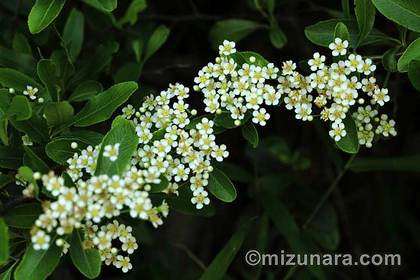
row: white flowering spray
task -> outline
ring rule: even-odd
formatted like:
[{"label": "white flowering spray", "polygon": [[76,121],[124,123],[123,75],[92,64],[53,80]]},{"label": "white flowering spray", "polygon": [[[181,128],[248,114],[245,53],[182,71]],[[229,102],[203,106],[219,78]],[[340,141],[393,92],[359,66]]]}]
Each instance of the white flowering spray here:
[{"label": "white flowering spray", "polygon": [[[170,195],[179,195],[178,189],[188,187],[191,191],[191,202],[198,210],[209,204],[208,185],[214,162],[222,162],[229,154],[226,145],[216,143],[214,115],[195,117],[197,110],[191,108],[187,100],[190,94],[189,88],[177,83],[158,94],[146,96],[139,109],[130,104],[122,109],[122,117],[134,126],[139,141],[135,153],[131,155],[129,167],[118,175],[99,175],[95,173],[102,146],[89,146],[67,160],[68,168],[63,175],[50,174],[33,176],[35,181],[41,179],[45,189],[54,201],[43,203],[44,212],[40,215],[31,231],[33,248],[37,250],[46,250],[53,241],[66,252],[69,246],[66,238],[76,229],[80,229],[84,234],[83,248],[98,248],[102,261],[107,265],[113,265],[127,273],[132,267],[129,256],[139,247],[130,227],[119,223],[117,219],[120,215],[126,213],[132,217],[149,222],[157,228],[168,214],[170,208],[164,200],[158,205],[153,204],[150,193],[155,185],[164,184],[163,193]],[[359,143],[371,148],[376,134],[386,137],[396,135],[395,122],[384,114],[378,115],[378,109],[390,100],[387,89],[378,87],[374,75],[375,67],[370,59],[363,59],[360,55],[348,54],[348,41],[337,38],[330,46],[334,58],[334,63],[328,64],[324,55],[315,53],[308,63],[312,72],[307,77],[296,71],[296,64],[291,61],[285,61],[280,69],[253,54],[236,53],[235,42],[224,41],[219,48],[219,55],[214,62],[202,68],[195,79],[194,90],[201,92],[204,96],[205,111],[211,114],[228,114],[237,126],[249,121],[264,126],[270,117],[267,111],[268,106],[278,106],[283,102],[286,109],[294,111],[297,119],[310,122],[317,116],[331,124],[330,137],[339,142],[347,133],[344,121],[347,117],[353,118],[357,126]],[[109,162],[118,162],[123,145],[119,143],[103,146],[102,157]],[[33,181],[24,189],[25,196],[33,195]],[[77,148],[77,143],[71,143],[72,150]],[[315,108],[319,108],[319,115],[314,115]],[[371,103],[364,105],[366,99]]]}]

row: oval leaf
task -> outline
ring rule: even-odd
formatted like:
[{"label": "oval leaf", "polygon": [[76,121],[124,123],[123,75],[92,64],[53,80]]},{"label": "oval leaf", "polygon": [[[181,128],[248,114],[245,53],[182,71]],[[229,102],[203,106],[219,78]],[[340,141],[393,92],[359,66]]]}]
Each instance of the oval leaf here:
[{"label": "oval leaf", "polygon": [[358,153],[359,149],[359,144],[357,130],[355,123],[352,117],[351,116],[347,116],[343,121],[343,122],[345,126],[346,133],[347,133],[345,137],[341,138],[340,141],[336,142],[336,145],[343,151],[347,153],[354,154]]},{"label": "oval leaf", "polygon": [[98,249],[83,249],[83,241],[82,237],[83,233],[79,230],[73,230],[70,246],[70,256],[73,263],[81,273],[89,279],[93,279],[99,276],[101,269],[101,258]]},{"label": "oval leaf", "polygon": [[37,0],[32,8],[28,17],[28,24],[30,32],[34,34],[38,33],[45,29],[60,13],[66,1],[67,0]]},{"label": "oval leaf", "polygon": [[420,32],[420,1],[414,0],[372,0],[373,3],[379,11],[382,14],[389,19],[413,31]]},{"label": "oval leaf", "polygon": [[418,38],[410,44],[401,56],[398,61],[398,71],[401,72],[407,72],[409,67],[410,62],[419,58],[420,58],[420,38]]},{"label": "oval leaf", "polygon": [[214,170],[210,173],[209,178],[208,188],[211,193],[220,200],[226,202],[231,202],[235,200],[237,195],[236,190],[234,186],[228,177],[228,176],[223,173],[223,172],[216,168],[214,168]]}]

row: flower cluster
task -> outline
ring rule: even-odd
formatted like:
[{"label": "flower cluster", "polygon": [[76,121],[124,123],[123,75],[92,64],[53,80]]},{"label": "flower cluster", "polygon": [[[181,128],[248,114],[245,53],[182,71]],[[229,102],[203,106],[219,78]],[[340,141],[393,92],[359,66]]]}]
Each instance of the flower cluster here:
[{"label": "flower cluster", "polygon": [[[36,87],[30,85],[26,85],[25,91],[24,89],[22,93],[22,94],[26,96],[32,101],[36,101],[40,103],[42,103],[44,102],[44,98],[38,96],[39,89]],[[16,93],[16,90],[13,88],[9,88],[9,93],[14,94]]]},{"label": "flower cluster", "polygon": [[193,80],[196,84],[194,88],[197,91],[201,91],[204,95],[205,111],[211,113],[220,113],[224,110],[229,112],[236,125],[240,125],[242,120],[249,114],[251,116],[254,123],[264,126],[270,117],[263,105],[278,105],[281,98],[282,92],[269,83],[278,78],[279,69],[269,62],[266,66],[260,66],[256,65],[256,58],[252,56],[240,66],[231,55],[236,53],[235,42],[230,42],[225,40],[219,48],[219,52],[220,56],[216,58],[215,63],[209,63],[199,71],[198,76]]},{"label": "flower cluster", "polygon": [[[374,75],[376,67],[369,58],[363,59],[361,55],[351,54],[347,55],[348,41],[337,38],[328,46],[332,51],[332,56],[336,58],[329,66],[326,62],[326,57],[317,52],[308,62],[312,74],[305,76],[296,71],[296,64],[291,61],[284,61],[278,87],[279,91],[285,94],[284,101],[286,109],[294,111],[296,119],[307,121],[313,120],[315,107],[319,108],[321,120],[330,122],[331,128],[329,135],[337,142],[347,134],[344,120],[348,117],[353,118],[357,126],[359,143],[371,148],[375,135],[396,136],[395,123],[384,113],[378,119],[378,109],[390,100],[387,89],[377,85]],[[370,104],[366,106],[362,105],[368,100]]]},{"label": "flower cluster", "polygon": [[140,143],[136,157],[132,161],[132,165],[147,172],[147,176],[159,183],[160,177],[164,175],[169,184],[165,192],[176,193],[180,185],[189,182],[193,197],[191,201],[199,209],[210,202],[207,191],[205,191],[209,176],[213,169],[211,160],[221,161],[229,155],[225,145],[216,144],[213,132],[214,121],[204,117],[190,122],[191,117],[196,114],[196,110],[189,110],[189,104],[185,101],[189,94],[189,89],[180,84],[174,84],[156,96],[151,95],[146,97],[141,107],[137,111],[130,105],[123,109],[124,116],[135,124]]},{"label": "flower cluster", "polygon": [[[122,109],[122,116],[134,125],[139,140],[136,153],[132,155],[130,166],[120,175],[100,175],[94,174],[102,146],[89,146],[67,160],[68,168],[61,176],[51,173],[43,175],[34,174],[34,181],[42,179],[43,188],[54,201],[43,202],[43,212],[36,221],[31,231],[33,248],[37,250],[47,249],[53,241],[66,252],[69,246],[65,238],[75,230],[80,230],[84,236],[83,248],[97,248],[105,265],[114,265],[126,272],[132,268],[129,256],[139,247],[130,227],[119,223],[118,218],[122,213],[149,222],[155,227],[162,224],[169,211],[169,206],[163,199],[158,206],[151,200],[150,191],[163,184],[163,193],[177,195],[179,188],[189,186],[192,194],[191,202],[199,210],[210,203],[207,188],[215,160],[221,163],[229,154],[225,145],[216,143],[215,126],[212,116],[194,117],[198,112],[186,101],[190,94],[189,88],[177,83],[158,94],[146,96],[138,109],[129,104]],[[284,62],[281,69],[252,55],[247,56],[239,54],[244,63],[239,65],[234,42],[225,41],[219,48],[219,55],[214,63],[210,63],[199,71],[194,89],[203,93],[206,112],[219,114],[227,111],[237,126],[251,118],[254,123],[265,125],[270,116],[264,105],[278,105],[283,101],[287,110],[294,110],[297,119],[310,122],[316,116],[312,111],[319,107],[321,119],[331,123],[330,135],[336,142],[346,135],[345,118],[352,118],[357,126],[359,143],[371,148],[375,136],[381,135],[385,137],[396,135],[395,122],[385,114],[379,115],[378,109],[389,101],[388,90],[378,86],[373,75],[375,67],[370,60],[354,54],[347,55],[348,42],[337,38],[330,46],[335,61],[328,66],[324,56],[316,52],[308,62],[312,73],[305,77],[296,70],[296,64],[291,61]],[[120,153],[120,144],[104,145],[102,155],[104,160],[117,161]],[[24,195],[35,196],[39,186],[17,178],[21,185],[25,186]],[[36,89],[28,87],[25,94],[31,97],[36,95]],[[77,142],[72,142],[71,149],[77,149]],[[371,103],[365,106],[365,99]]]}]

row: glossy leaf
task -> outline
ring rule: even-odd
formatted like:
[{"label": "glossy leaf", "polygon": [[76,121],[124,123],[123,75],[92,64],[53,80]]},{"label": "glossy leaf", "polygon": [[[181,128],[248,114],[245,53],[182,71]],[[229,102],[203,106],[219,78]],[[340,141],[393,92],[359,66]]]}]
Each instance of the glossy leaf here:
[{"label": "glossy leaf", "polygon": [[16,268],[14,274],[15,280],[44,280],[52,273],[59,263],[62,251],[62,248],[55,245],[55,237],[50,242],[50,247],[46,250],[34,250],[32,246],[29,245],[21,261]]},{"label": "glossy leaf", "polygon": [[244,38],[252,33],[260,27],[258,23],[254,21],[242,19],[229,19],[225,20],[219,21],[210,29],[209,37],[213,47],[215,48],[219,45],[225,40],[230,40],[238,42]]},{"label": "glossy leaf", "polygon": [[409,67],[410,62],[412,61],[420,58],[420,38],[418,38],[410,44],[401,56],[398,61],[398,71],[401,72],[407,72]]},{"label": "glossy leaf", "polygon": [[10,209],[5,213],[3,218],[8,226],[11,227],[23,229],[29,229],[33,226],[35,221],[39,216],[42,212],[41,204],[37,203],[29,203],[25,204],[22,204],[14,208]]},{"label": "glossy leaf", "polygon": [[61,88],[55,63],[50,59],[42,59],[38,62],[37,67],[37,73],[39,78],[45,87],[48,93],[52,100],[57,100],[59,99],[59,95],[62,90]]},{"label": "glossy leaf", "polygon": [[242,224],[225,245],[221,251],[216,256],[200,278],[200,280],[214,280],[223,279],[223,278],[229,267],[235,258],[245,239],[248,231],[253,221],[251,220]]},{"label": "glossy leaf", "polygon": [[350,39],[350,35],[347,27],[344,23],[340,22],[338,22],[335,28],[334,35],[335,38],[340,38],[343,40],[348,40]]},{"label": "glossy leaf", "polygon": [[28,23],[29,29],[32,34],[35,34],[40,32],[50,25],[54,20],[60,13],[66,1],[67,0],[37,0],[32,8],[28,17]]},{"label": "glossy leaf", "polygon": [[10,106],[8,110],[8,117],[14,117],[17,121],[21,121],[30,119],[32,115],[32,108],[28,100],[25,96],[19,95],[15,95],[17,96],[14,96],[11,102]]},{"label": "glossy leaf", "polygon": [[376,11],[375,7],[372,3],[372,0],[355,0],[355,13],[359,29],[359,33],[358,44],[364,40],[372,30],[375,20],[375,15]]},{"label": "glossy leaf", "polygon": [[70,102],[78,102],[85,101],[90,99],[99,93],[103,91],[103,87],[102,84],[96,81],[92,80],[88,80],[83,82],[79,85],[76,88],[70,96],[69,99]]},{"label": "glossy leaf", "polygon": [[373,4],[375,5],[379,12],[389,19],[413,31],[420,32],[420,2],[416,0],[372,0]]},{"label": "glossy leaf", "polygon": [[358,153],[359,149],[359,144],[358,140],[357,129],[354,120],[349,115],[347,118],[343,120],[344,126],[345,124],[346,135],[337,142],[336,143],[337,146],[343,151],[347,153],[354,154]]},{"label": "glossy leaf", "polygon": [[75,61],[79,54],[82,48],[84,37],[84,17],[82,13],[74,8],[70,13],[65,24],[62,37],[63,37],[63,43],[65,47],[68,51],[70,57],[72,61]]},{"label": "glossy leaf", "polygon": [[148,41],[146,45],[146,48],[144,57],[144,61],[146,61],[163,45],[166,41],[170,33],[170,29],[164,25],[159,25],[153,32]]},{"label": "glossy leaf", "polygon": [[72,118],[74,114],[74,110],[73,108],[68,101],[63,101],[59,102],[51,102],[46,105],[44,109],[44,114],[46,119],[49,126],[57,126],[69,122]]},{"label": "glossy leaf", "polygon": [[83,233],[79,230],[74,230],[72,234],[70,245],[70,256],[73,263],[81,273],[89,279],[93,279],[99,276],[101,269],[101,264],[102,264],[100,255],[98,249],[84,249],[83,244]]},{"label": "glossy leaf", "polygon": [[409,77],[411,84],[415,87],[417,91],[420,91],[420,61],[418,60],[413,60],[409,65],[408,77]]},{"label": "glossy leaf", "polygon": [[[96,174],[105,174],[109,175],[120,174],[125,171],[133,156],[137,148],[138,141],[138,137],[136,133],[135,129],[133,125],[130,121],[120,118],[117,123],[105,136],[102,142],[101,149],[98,158],[96,170]],[[104,149],[107,145],[113,145],[118,143],[120,144],[119,149],[118,156],[117,160],[113,161],[103,155]]]},{"label": "glossy leaf", "polygon": [[127,24],[125,23],[130,23],[130,25],[134,25],[137,21],[138,17],[138,14],[143,11],[147,7],[147,3],[146,0],[132,0],[132,1],[128,7],[124,15],[119,22],[120,25]]},{"label": "glossy leaf", "polygon": [[208,181],[208,188],[211,193],[220,200],[226,202],[231,202],[235,200],[237,195],[236,190],[234,186],[230,180],[227,175],[226,175],[220,170],[216,168],[214,168],[212,172],[210,174]]},{"label": "glossy leaf", "polygon": [[274,26],[274,27],[270,29],[269,34],[270,40],[272,44],[275,48],[282,48],[287,42],[287,38],[283,31],[277,26]]},{"label": "glossy leaf", "polygon": [[111,12],[115,9],[117,8],[117,4],[118,4],[117,0],[83,0],[85,3],[103,12]]},{"label": "glossy leaf", "polygon": [[241,127],[242,134],[245,139],[255,148],[258,146],[259,140],[258,132],[254,124],[250,121],[245,124],[245,125]]},{"label": "glossy leaf", "polygon": [[138,89],[137,83],[133,82],[125,82],[114,85],[105,91],[91,98],[88,102],[82,109],[79,113],[77,113],[73,119],[70,124],[75,124],[75,126],[84,127],[107,120],[118,107],[128,100],[128,98]]},{"label": "glossy leaf", "polygon": [[9,258],[9,233],[7,225],[3,219],[1,217],[0,219],[0,265],[3,265]]}]

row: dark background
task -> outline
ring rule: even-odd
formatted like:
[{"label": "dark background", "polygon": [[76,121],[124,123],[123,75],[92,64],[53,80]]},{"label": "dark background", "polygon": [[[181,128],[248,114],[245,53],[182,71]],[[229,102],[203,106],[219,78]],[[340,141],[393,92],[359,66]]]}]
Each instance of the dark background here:
[{"label": "dark background", "polygon": [[[271,118],[266,127],[258,128],[261,143],[258,149],[252,149],[241,136],[240,129],[230,130],[219,137],[218,142],[228,145],[230,155],[227,161],[245,170],[251,178],[245,182],[234,182],[238,193],[237,200],[229,204],[212,199],[217,213],[212,217],[189,216],[172,211],[162,227],[155,229],[150,225],[138,224],[135,229],[140,245],[133,259],[134,270],[123,276],[117,269],[103,267],[102,279],[196,279],[202,272],[202,265],[207,266],[233,234],[239,221],[244,217],[257,216],[243,246],[228,271],[229,279],[283,279],[289,267],[249,267],[244,260],[245,251],[259,247],[268,253],[291,252],[290,246],[264,213],[264,200],[260,194],[267,193],[288,208],[298,225],[303,225],[320,199],[342,168],[348,156],[335,148],[324,125],[317,122],[305,123],[295,120],[292,112],[277,107],[270,109]],[[320,246],[319,252],[349,253],[356,255],[363,253],[399,253],[402,257],[402,266],[323,267],[329,279],[410,279],[419,276],[418,253],[420,248],[419,195],[419,176],[415,173],[393,171],[357,173],[350,170],[345,175],[316,218],[313,228],[320,228],[327,246]],[[147,8],[140,16],[137,24],[124,30],[114,29],[107,18],[76,1],[71,1],[65,8],[78,7],[90,16],[86,22],[96,21],[98,26],[88,25],[85,31],[85,41],[82,56],[88,57],[98,43],[114,37],[120,44],[120,51],[101,81],[106,85],[112,83],[112,73],[124,63],[135,59],[128,43],[137,32],[163,23],[172,30],[166,43],[144,66],[138,83],[146,90],[165,90],[169,83],[179,82],[191,87],[193,79],[200,68],[216,57],[217,51],[211,48],[208,34],[215,21],[232,18],[240,18],[264,22],[264,18],[253,6],[252,1],[240,0],[191,0],[149,1]],[[304,28],[321,20],[331,18],[341,13],[341,1],[308,1],[285,0],[276,2],[276,19],[289,40],[283,49],[275,49],[270,42],[267,30],[258,30],[237,44],[238,50],[251,50],[259,53],[279,67],[282,61],[291,59],[297,62],[309,58],[315,50],[328,54],[328,49],[313,45],[304,35]],[[363,148],[357,157],[393,157],[418,154],[420,149],[419,105],[420,95],[409,83],[406,75],[393,73],[388,86],[393,101],[385,109],[396,119],[398,136],[389,140],[381,140],[371,149]],[[10,45],[10,29],[26,30],[26,23],[24,15],[15,17],[6,3],[2,3],[0,18],[5,31],[2,36],[3,44]],[[72,266],[70,258],[66,257],[51,279],[83,279]],[[377,13],[375,27],[389,35],[398,37],[398,27]],[[389,47],[376,45],[359,49],[364,55],[381,56]],[[39,48],[46,55],[58,44],[57,38],[36,38],[44,43]],[[291,279],[313,279],[305,267],[299,267]],[[377,76],[380,83],[384,80],[384,70],[378,58]],[[122,1],[115,13],[117,17],[125,11],[126,1]],[[200,108],[200,96],[193,96],[195,106]],[[282,158],[282,154],[294,155],[294,160]],[[281,150],[280,155],[272,152],[271,146]],[[106,129],[99,125],[98,130]]]}]

